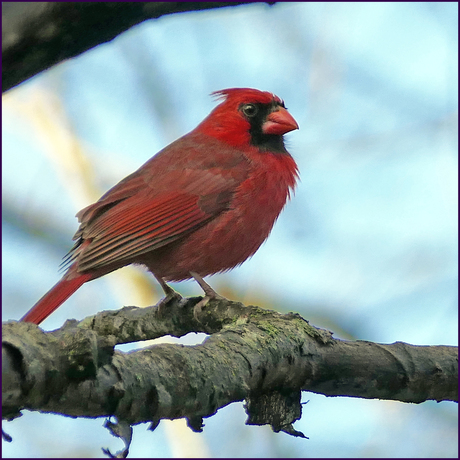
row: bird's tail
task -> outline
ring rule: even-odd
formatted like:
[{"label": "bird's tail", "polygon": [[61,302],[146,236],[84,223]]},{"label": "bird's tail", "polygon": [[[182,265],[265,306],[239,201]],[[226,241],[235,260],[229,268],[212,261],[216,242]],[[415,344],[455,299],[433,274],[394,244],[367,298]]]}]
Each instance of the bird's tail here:
[{"label": "bird's tail", "polygon": [[53,312],[78,289],[86,282],[93,278],[91,274],[80,274],[68,280],[68,273],[62,279],[39,300],[24,316],[20,321],[33,323],[38,325]]}]

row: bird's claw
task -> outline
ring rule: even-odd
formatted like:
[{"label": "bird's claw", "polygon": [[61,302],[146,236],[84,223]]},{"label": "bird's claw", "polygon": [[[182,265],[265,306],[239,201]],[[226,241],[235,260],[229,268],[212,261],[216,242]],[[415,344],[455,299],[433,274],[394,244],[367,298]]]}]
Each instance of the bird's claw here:
[{"label": "bird's claw", "polygon": [[174,300],[178,302],[183,301],[183,297],[166,283],[162,278],[155,275],[155,276],[163,290],[166,296],[157,303],[158,311],[158,315],[162,315],[164,307],[169,303]]},{"label": "bird's claw", "polygon": [[191,275],[197,282],[204,291],[205,295],[194,307],[194,311],[193,315],[195,320],[199,322],[198,316],[201,312],[203,307],[207,305],[210,300],[225,300],[225,298],[220,295],[216,292],[212,288],[209,284],[205,282],[199,274],[195,272],[190,272]]},{"label": "bird's claw", "polygon": [[158,314],[161,316],[166,305],[173,301],[182,302],[183,298],[180,294],[173,290],[171,290],[172,292],[166,294],[166,296],[159,301],[156,306],[157,306],[158,310]]},{"label": "bird's claw", "polygon": [[[200,323],[201,323],[198,317],[201,313],[203,308],[207,305],[210,300],[227,300],[216,292],[215,292],[209,284],[207,284],[199,274],[195,272],[190,272],[191,275],[197,282],[204,291],[205,295],[194,307],[193,315],[195,320]],[[166,295],[157,305],[158,309],[158,314],[161,315],[165,305],[174,300],[180,303],[187,302],[184,298],[167,284],[162,278],[155,275],[162,288]]]}]

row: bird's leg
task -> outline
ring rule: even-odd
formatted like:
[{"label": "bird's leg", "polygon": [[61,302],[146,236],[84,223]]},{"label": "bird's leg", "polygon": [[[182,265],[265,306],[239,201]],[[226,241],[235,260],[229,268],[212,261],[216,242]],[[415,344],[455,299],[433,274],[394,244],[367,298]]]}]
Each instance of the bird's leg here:
[{"label": "bird's leg", "polygon": [[174,299],[181,300],[182,296],[167,284],[164,280],[164,279],[156,275],[154,275],[157,280],[159,283],[165,294],[165,297],[157,304],[158,306],[158,310],[159,314],[161,314],[162,308],[170,301]]},{"label": "bird's leg", "polygon": [[190,271],[191,275],[204,291],[205,295],[194,307],[194,317],[198,322],[198,314],[201,313],[202,308],[211,300],[214,299],[224,300],[225,298],[216,293],[209,284],[205,282],[201,276],[198,273]]}]

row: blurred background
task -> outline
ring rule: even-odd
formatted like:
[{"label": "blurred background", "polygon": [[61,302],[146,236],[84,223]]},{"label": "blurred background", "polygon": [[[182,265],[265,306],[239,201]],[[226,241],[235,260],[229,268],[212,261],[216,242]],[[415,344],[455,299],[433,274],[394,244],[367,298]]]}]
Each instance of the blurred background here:
[{"label": "blurred background", "polygon": [[[2,292],[3,320],[18,319],[60,278],[58,267],[77,228],[76,212],[93,201],[165,146],[195,127],[216,106],[209,93],[228,87],[251,87],[273,92],[283,99],[301,129],[286,135],[288,149],[299,164],[301,179],[294,198],[282,213],[270,237],[253,258],[232,272],[207,278],[215,289],[229,298],[283,312],[296,311],[314,325],[332,330],[338,338],[388,343],[403,341],[420,345],[457,345],[458,267],[458,3],[288,3],[260,4],[166,16],[134,27],[116,39],[50,69],[6,93],[3,98]],[[305,392],[303,418],[295,424],[310,440],[272,433],[269,427],[246,426],[242,403],[231,404],[206,421],[203,434],[191,433],[182,421],[162,421],[153,434],[146,423],[135,427],[130,457],[457,457],[457,405],[448,402],[415,404],[351,398],[330,398]],[[3,457],[101,457],[101,446],[117,452],[123,445],[103,428],[103,420],[76,419],[24,411],[24,416],[2,427],[14,438],[12,443],[3,443]],[[104,309],[116,309],[124,305],[152,305],[163,295],[152,276],[140,268],[128,267],[85,285],[41,325],[47,330],[59,328],[68,317],[80,319]],[[184,282],[173,286],[184,295],[202,295],[196,283]],[[190,334],[179,342],[189,344],[202,342],[204,335]]]}]

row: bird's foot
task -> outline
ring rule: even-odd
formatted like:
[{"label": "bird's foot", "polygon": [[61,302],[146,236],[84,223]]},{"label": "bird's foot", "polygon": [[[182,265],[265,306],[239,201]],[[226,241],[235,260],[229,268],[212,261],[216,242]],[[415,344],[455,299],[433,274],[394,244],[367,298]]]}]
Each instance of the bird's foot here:
[{"label": "bird's foot", "polygon": [[180,294],[168,285],[162,278],[155,276],[160,285],[165,293],[165,297],[157,303],[158,310],[158,314],[161,316],[166,305],[174,300],[179,302],[184,299]]},{"label": "bird's foot", "polygon": [[169,294],[168,294],[163,298],[156,304],[159,317],[162,317],[167,306],[170,302],[175,301],[179,302],[183,300],[183,298],[180,294],[173,290],[173,292]]},{"label": "bird's foot", "polygon": [[205,295],[194,307],[194,317],[199,323],[198,316],[201,312],[203,307],[206,306],[209,301],[216,299],[221,300],[225,300],[225,298],[216,293],[210,285],[204,281],[202,277],[198,273],[194,272],[190,272],[191,275],[197,282],[204,291]]}]

